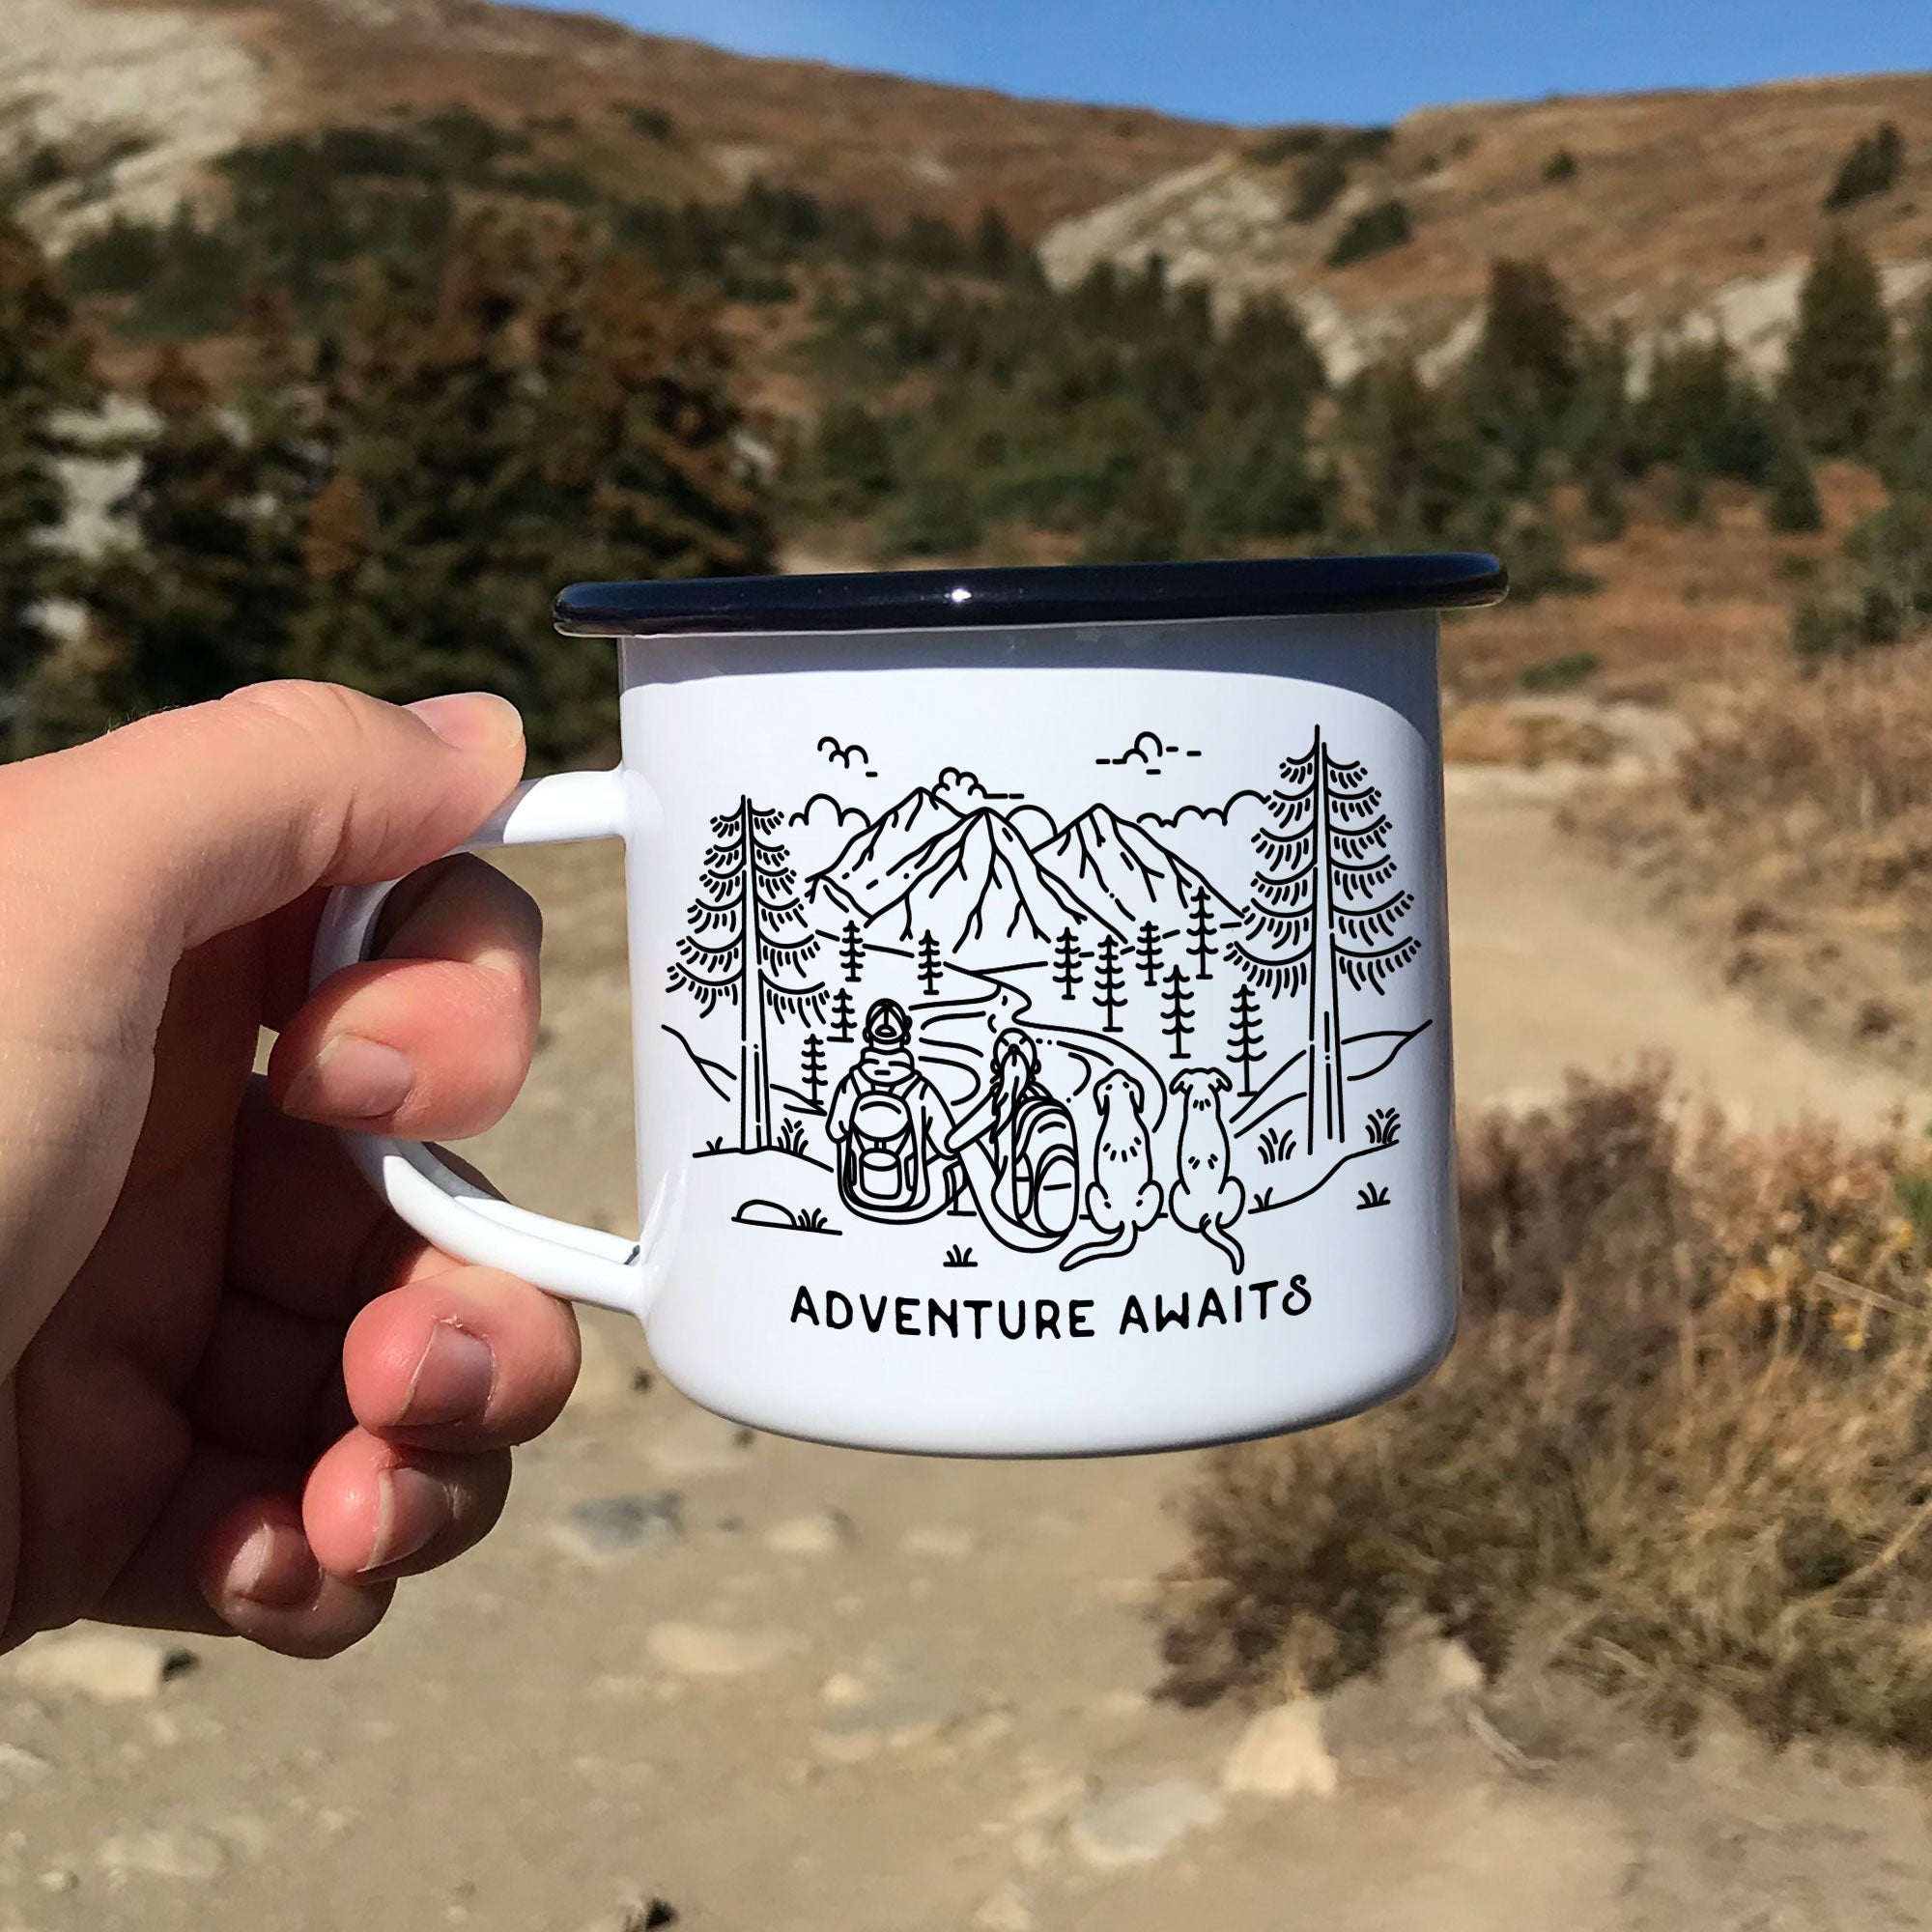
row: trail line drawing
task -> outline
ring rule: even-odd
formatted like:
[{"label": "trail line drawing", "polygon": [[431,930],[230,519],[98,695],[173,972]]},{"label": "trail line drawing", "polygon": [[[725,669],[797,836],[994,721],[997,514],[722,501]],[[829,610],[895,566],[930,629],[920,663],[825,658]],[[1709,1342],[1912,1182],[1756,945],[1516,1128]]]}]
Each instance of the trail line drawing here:
[{"label": "trail line drawing", "polygon": [[1420,941],[1399,928],[1414,903],[1412,893],[1395,884],[1397,867],[1388,845],[1392,825],[1362,763],[1337,761],[1316,726],[1308,753],[1282,760],[1279,784],[1266,801],[1272,825],[1255,833],[1253,842],[1264,863],[1255,875],[1241,937],[1227,949],[1227,956],[1250,982],[1273,998],[1303,1002],[1310,1066],[1303,1143],[1308,1150],[1343,1145],[1348,1133],[1340,984],[1380,995],[1393,976],[1419,956]]},{"label": "trail line drawing", "polygon": [[819,951],[820,938],[806,922],[785,848],[770,840],[782,822],[782,812],[755,808],[747,794],[733,810],[711,818],[716,842],[703,855],[699,895],[686,914],[690,928],[677,942],[678,958],[669,966],[669,988],[692,995],[707,1018],[722,1000],[737,1006],[740,1026],[738,1093],[740,1148],[752,1151],[772,1146],[767,1022],[802,1018],[824,1023],[825,983],[803,978]]}]

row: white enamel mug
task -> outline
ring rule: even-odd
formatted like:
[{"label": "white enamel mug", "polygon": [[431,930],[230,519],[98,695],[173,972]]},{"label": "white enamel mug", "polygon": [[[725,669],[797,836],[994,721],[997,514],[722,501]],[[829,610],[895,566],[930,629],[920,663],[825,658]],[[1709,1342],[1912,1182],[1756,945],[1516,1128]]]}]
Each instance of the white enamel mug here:
[{"label": "white enamel mug", "polygon": [[[1457,1250],[1435,611],[1494,602],[1506,582],[1492,557],[1454,555],[582,585],[557,601],[561,632],[622,639],[622,763],[528,782],[468,849],[612,837],[626,840],[640,1230],[635,1243],[494,1201],[414,1143],[350,1135],[359,1165],[404,1219],[454,1257],[502,1266],[555,1293],[638,1315],[661,1371],[695,1400],[746,1425],[831,1442],[901,1451],[1012,1456],[1156,1450],[1277,1433],[1353,1413],[1412,1384],[1444,1354],[1456,1323]],[[386,886],[337,893],[317,944],[316,980],[362,956]]]}]

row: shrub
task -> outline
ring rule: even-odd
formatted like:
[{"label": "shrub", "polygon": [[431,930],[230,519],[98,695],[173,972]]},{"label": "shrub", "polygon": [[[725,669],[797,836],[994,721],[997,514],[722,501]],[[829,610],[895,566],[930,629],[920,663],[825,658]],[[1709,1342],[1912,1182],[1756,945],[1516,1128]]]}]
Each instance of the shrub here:
[{"label": "shrub", "polygon": [[1405,203],[1392,197],[1359,212],[1340,233],[1327,257],[1328,266],[1338,268],[1401,247],[1412,238],[1412,225]]},{"label": "shrub", "polygon": [[1265,167],[1277,166],[1287,160],[1311,155],[1327,145],[1330,130],[1319,125],[1303,124],[1289,126],[1273,130],[1249,146],[1244,156],[1254,165]]},{"label": "shrub", "polygon": [[1347,186],[1349,176],[1348,158],[1337,150],[1325,147],[1312,154],[1297,170],[1294,194],[1290,209],[1291,219],[1303,224],[1313,222],[1326,213]]},{"label": "shrub", "polygon": [[1577,160],[1573,153],[1566,148],[1560,148],[1547,158],[1541,170],[1542,178],[1546,183],[1555,184],[1569,181],[1575,178],[1578,171]]},{"label": "shrub", "polygon": [[1807,662],[1907,641],[1923,634],[1932,615],[1932,506],[1924,497],[1901,497],[1853,528],[1846,540],[1844,559],[1825,588],[1801,602],[1793,614],[1792,644],[1800,659]]},{"label": "shrub", "polygon": [[1810,532],[1824,527],[1823,507],[1808,457],[1795,433],[1781,437],[1765,481],[1765,519],[1772,529],[1786,532]]},{"label": "shrub", "polygon": [[1855,1146],[1815,1125],[1752,1139],[1679,1108],[1657,1067],[1620,1085],[1575,1079],[1561,1102],[1520,1117],[1493,1113],[1465,1131],[1461,1168],[1464,1326],[1447,1363],[1432,1381],[1399,1402],[1334,1429],[1220,1453],[1188,1500],[1191,1557],[1167,1582],[1167,1693],[1189,1702],[1328,1685],[1376,1666],[1390,1636],[1420,1612],[1462,1638],[1493,1669],[1533,1631],[1545,1656],[1678,1728],[1718,1699],[1774,1737],[1840,1732],[1932,1754],[1932,1521],[1921,1474],[1931,1443],[1932,1310],[1925,1237],[1899,1199],[1932,1183],[1932,1151],[1892,1139]]},{"label": "shrub", "polygon": [[1826,212],[1838,212],[1891,189],[1902,172],[1904,156],[1903,141],[1895,125],[1887,121],[1871,133],[1857,139],[1847,153],[1821,205]]},{"label": "shrub", "polygon": [[1586,651],[1568,651],[1523,668],[1519,681],[1525,692],[1545,694],[1568,691],[1587,681],[1601,667],[1596,654]]}]

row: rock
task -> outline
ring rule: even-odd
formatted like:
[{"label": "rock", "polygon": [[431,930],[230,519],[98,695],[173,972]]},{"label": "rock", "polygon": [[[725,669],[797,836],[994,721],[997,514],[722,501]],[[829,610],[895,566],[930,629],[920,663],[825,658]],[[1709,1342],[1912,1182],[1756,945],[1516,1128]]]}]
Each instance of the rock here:
[{"label": "rock", "polygon": [[723,1474],[744,1469],[757,1438],[753,1432],[703,1411],[694,1410],[660,1429],[646,1444],[644,1452],[652,1466],[667,1477],[685,1478]]},{"label": "rock", "polygon": [[634,1897],[587,1921],[580,1932],[660,1932],[660,1928],[669,1928],[679,1923],[679,1915],[668,1902],[661,1898]]},{"label": "rock", "polygon": [[910,1687],[892,1690],[861,1702],[836,1707],[814,1733],[813,1746],[819,1756],[834,1763],[857,1763],[889,1750],[898,1750],[935,1739],[959,1720],[961,1712],[953,1701]]},{"label": "rock", "polygon": [[912,1528],[901,1537],[900,1549],[907,1555],[953,1560],[962,1560],[972,1555],[978,1547],[977,1539],[971,1531],[955,1526],[940,1525]]},{"label": "rock", "polygon": [[140,1875],[185,1881],[205,1881],[217,1877],[226,1862],[222,1847],[214,1838],[201,1833],[152,1830],[114,1836],[102,1842],[96,1852],[96,1863],[110,1877]]},{"label": "rock", "polygon": [[606,1566],[643,1547],[675,1541],[683,1535],[683,1494],[674,1489],[593,1498],[578,1504],[549,1525],[550,1539],[564,1552],[594,1566]]},{"label": "rock", "polygon": [[1037,1921],[1025,1895],[1016,1885],[1008,1883],[988,1896],[976,1911],[971,1922],[976,1932],[1031,1932]]},{"label": "rock", "polygon": [[700,1677],[737,1677],[764,1670],[802,1647],[802,1638],[783,1630],[744,1631],[668,1621],[652,1627],[647,1639],[648,1650],[655,1661],[683,1675]]},{"label": "rock", "polygon": [[1193,1831],[1219,1823],[1224,1811],[1214,1793],[1193,1780],[1170,1779],[1103,1793],[1094,1798],[1069,1819],[1067,1836],[1072,1849],[1084,1862],[1100,1870],[1154,1862]]},{"label": "rock", "polygon": [[1437,1640],[1427,1647],[1430,1660],[1432,1687],[1437,1694],[1451,1701],[1473,1697],[1485,1688],[1487,1676],[1482,1664],[1461,1640],[1445,1638]]},{"label": "rock", "polygon": [[1224,1792],[1283,1798],[1302,1795],[1332,1797],[1338,1783],[1338,1766],[1324,1739],[1321,1706],[1313,1700],[1301,1697],[1260,1713],[1248,1723],[1221,1768],[1220,1784]]},{"label": "rock", "polygon": [[38,1875],[37,1882],[41,1889],[53,1894],[62,1894],[73,1891],[79,1886],[79,1875],[71,1866],[57,1865],[44,1870]]},{"label": "rock", "polygon": [[75,1692],[107,1704],[153,1700],[166,1682],[196,1666],[193,1652],[125,1633],[88,1631],[45,1639],[23,1648],[13,1666],[17,1681],[35,1690]]},{"label": "rock", "polygon": [[1010,1823],[1017,1827],[1035,1826],[1064,1818],[1081,1801],[1094,1795],[1096,1787],[1093,1778],[1080,1775],[1046,1775],[1035,1779],[1016,1802],[1009,1815]]},{"label": "rock", "polygon": [[49,1762],[23,1747],[0,1742],[0,1798],[13,1795],[43,1780],[52,1773],[53,1767]]},{"label": "rock", "polygon": [[852,1521],[840,1510],[829,1509],[792,1518],[774,1525],[762,1538],[765,1548],[779,1554],[809,1557],[830,1556],[850,1546],[855,1539]]}]

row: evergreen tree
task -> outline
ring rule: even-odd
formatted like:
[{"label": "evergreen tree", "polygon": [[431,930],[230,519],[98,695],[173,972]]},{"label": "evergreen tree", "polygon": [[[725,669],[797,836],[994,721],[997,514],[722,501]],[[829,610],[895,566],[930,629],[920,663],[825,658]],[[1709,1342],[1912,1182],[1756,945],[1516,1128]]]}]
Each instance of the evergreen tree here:
[{"label": "evergreen tree", "polygon": [[1116,1034],[1122,1030],[1118,1016],[1125,1003],[1125,981],[1122,964],[1122,944],[1112,931],[1106,931],[1098,943],[1093,1000],[1103,1013],[1103,1031]]},{"label": "evergreen tree", "polygon": [[1783,381],[1783,397],[1815,452],[1827,455],[1861,455],[1868,452],[1891,379],[1891,335],[1878,273],[1868,254],[1850,235],[1836,231],[1813,257],[1803,286]]},{"label": "evergreen tree", "polygon": [[1179,1060],[1186,1058],[1185,1040],[1194,1033],[1192,996],[1182,968],[1178,964],[1169,969],[1166,980],[1166,995],[1163,1007],[1163,1034],[1173,1041],[1172,1058]]},{"label": "evergreen tree", "polygon": [[110,714],[120,715],[211,698],[283,669],[286,643],[308,591],[303,544],[317,480],[302,444],[298,364],[286,302],[265,295],[251,301],[243,336],[249,352],[236,408],[222,406],[200,369],[179,349],[160,353],[146,390],[157,425],[144,446],[134,486],[118,506],[131,540],[107,553],[92,573],[87,596],[102,648],[97,696]]},{"label": "evergreen tree", "polygon": [[1305,1147],[1338,1145],[1347,1139],[1344,1017],[1340,1006],[1340,985],[1381,993],[1390,978],[1419,956],[1420,941],[1400,929],[1414,902],[1413,895],[1396,883],[1396,864],[1388,849],[1391,824],[1361,762],[1337,761],[1317,727],[1308,753],[1281,762],[1281,783],[1266,801],[1272,824],[1254,833],[1253,843],[1264,864],[1255,876],[1242,937],[1227,948],[1227,956],[1249,982],[1272,998],[1302,1000],[1309,1073]]},{"label": "evergreen tree", "polygon": [[854,1000],[848,985],[841,983],[834,992],[832,1004],[833,1025],[832,1038],[835,1042],[842,1044],[850,1043],[854,1037],[856,1015]]},{"label": "evergreen tree", "polygon": [[548,624],[548,601],[565,580],[756,572],[768,561],[770,533],[759,487],[744,467],[727,349],[706,314],[667,295],[634,260],[585,266],[571,246],[545,255],[487,221],[462,228],[437,260],[386,258],[366,274],[329,370],[322,426],[337,485],[328,508],[355,542],[311,542],[311,567],[328,550],[333,572],[319,577],[293,648],[299,668],[396,697],[461,687],[495,689],[521,704],[538,756],[579,755],[588,741],[612,730],[606,666],[592,653],[559,649]]},{"label": "evergreen tree", "polygon": [[856,921],[848,920],[843,928],[839,943],[839,962],[845,980],[852,983],[858,982],[863,975],[865,951]]},{"label": "evergreen tree", "polygon": [[1244,1097],[1252,1095],[1252,1068],[1265,1058],[1259,1004],[1251,984],[1244,979],[1238,986],[1232,1004],[1228,1051],[1231,1062],[1239,1068],[1239,1091]]},{"label": "evergreen tree", "polygon": [[808,1032],[803,1044],[801,1059],[801,1076],[808,1101],[814,1110],[820,1108],[826,1076],[827,1065],[824,1042],[816,1032]]},{"label": "evergreen tree", "polygon": [[65,412],[92,408],[99,398],[88,349],[51,267],[26,232],[0,215],[0,721],[12,717],[22,685],[52,646],[44,606],[61,588],[62,559],[51,544],[66,519],[68,498],[59,464],[72,446],[62,423]]},{"label": "evergreen tree", "polygon": [[1765,516],[1771,529],[1788,532],[1817,531],[1824,526],[1823,508],[1808,457],[1794,425],[1786,425],[1765,481]]},{"label": "evergreen tree", "polygon": [[1932,497],[1932,281],[1928,283],[1915,302],[1906,327],[1903,362],[1895,387],[1882,455],[1882,468],[1889,486],[1896,494]]},{"label": "evergreen tree", "polygon": [[1161,967],[1161,933],[1152,921],[1147,921],[1139,927],[1134,944],[1135,964],[1142,975],[1145,985],[1151,989],[1158,986]]},{"label": "evergreen tree", "polygon": [[1483,329],[1464,375],[1470,403],[1480,437],[1505,453],[1516,488],[1528,488],[1534,483],[1539,456],[1557,442],[1560,422],[1577,395],[1582,371],[1578,332],[1560,285],[1544,261],[1502,259],[1492,262]]},{"label": "evergreen tree", "polygon": [[739,1150],[753,1152],[773,1145],[767,1021],[805,1018],[823,1024],[826,988],[806,977],[820,949],[796,894],[797,878],[784,848],[770,838],[782,823],[782,812],[758,809],[745,796],[733,811],[712,816],[715,841],[703,855],[699,895],[688,911],[689,929],[677,942],[678,958],[669,967],[668,990],[690,994],[707,1018],[722,1001],[737,1007],[739,1024]]},{"label": "evergreen tree", "polygon": [[1836,212],[1889,190],[1899,179],[1904,163],[1904,143],[1896,126],[1888,120],[1869,135],[1859,137],[1847,153],[1821,205],[1826,212]]},{"label": "evergreen tree", "polygon": [[1064,930],[1054,947],[1052,978],[1061,988],[1063,1000],[1072,1001],[1082,979],[1082,948],[1069,927]]},{"label": "evergreen tree", "polygon": [[1195,963],[1194,977],[1198,981],[1210,979],[1210,961],[1214,955],[1212,912],[1209,906],[1207,888],[1204,884],[1199,886],[1189,911],[1189,935],[1190,951]]},{"label": "evergreen tree", "polygon": [[929,997],[937,993],[942,968],[940,950],[932,932],[928,929],[923,933],[918,944],[917,972],[923,992]]}]

